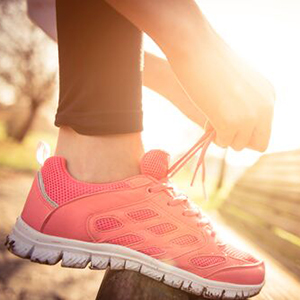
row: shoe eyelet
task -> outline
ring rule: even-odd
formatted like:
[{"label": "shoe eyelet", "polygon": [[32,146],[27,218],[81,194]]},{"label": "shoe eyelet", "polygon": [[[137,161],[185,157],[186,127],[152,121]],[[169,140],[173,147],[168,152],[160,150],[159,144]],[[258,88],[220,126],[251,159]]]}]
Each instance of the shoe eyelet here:
[{"label": "shoe eyelet", "polygon": [[149,187],[145,190],[148,191],[146,192],[150,194],[154,192],[152,191],[151,187]]}]

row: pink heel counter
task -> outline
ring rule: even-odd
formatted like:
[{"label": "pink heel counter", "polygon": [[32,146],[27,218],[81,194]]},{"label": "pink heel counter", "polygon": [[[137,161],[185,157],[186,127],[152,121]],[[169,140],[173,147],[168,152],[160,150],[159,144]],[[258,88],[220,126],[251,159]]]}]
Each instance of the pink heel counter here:
[{"label": "pink heel counter", "polygon": [[46,218],[55,208],[49,204],[44,198],[40,190],[39,184],[38,173],[34,180],[29,193],[24,207],[21,216],[23,220],[30,226],[35,229],[39,231],[41,228]]}]

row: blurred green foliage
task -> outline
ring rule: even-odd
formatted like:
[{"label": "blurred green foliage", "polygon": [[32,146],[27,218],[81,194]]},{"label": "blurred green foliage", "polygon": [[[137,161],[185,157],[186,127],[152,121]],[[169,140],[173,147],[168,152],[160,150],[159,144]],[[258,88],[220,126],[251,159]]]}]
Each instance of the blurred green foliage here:
[{"label": "blurred green foliage", "polygon": [[43,132],[34,131],[30,131],[30,132],[22,143],[18,143],[14,141],[6,136],[4,124],[0,121],[0,167],[11,168],[20,171],[32,171],[37,170],[39,166],[36,160],[36,152],[37,146],[39,141],[43,140],[50,145],[51,149],[54,149],[55,145],[55,135]]}]

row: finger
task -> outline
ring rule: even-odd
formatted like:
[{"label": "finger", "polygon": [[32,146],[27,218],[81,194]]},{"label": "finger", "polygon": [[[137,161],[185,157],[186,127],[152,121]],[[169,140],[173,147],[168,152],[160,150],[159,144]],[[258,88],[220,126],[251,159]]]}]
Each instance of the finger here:
[{"label": "finger", "polygon": [[248,148],[261,152],[265,152],[268,146],[271,132],[271,130],[270,130],[263,132],[260,131],[256,128],[255,128],[250,139],[248,146]]},{"label": "finger", "polygon": [[204,128],[205,132],[214,130],[214,128],[211,124],[208,119],[207,119],[205,123]]},{"label": "finger", "polygon": [[236,151],[240,151],[247,147],[249,143],[253,133],[254,129],[253,127],[248,127],[246,128],[238,131],[234,138],[233,143],[232,141],[231,147]]},{"label": "finger", "polygon": [[233,131],[231,132],[225,132],[227,133],[221,132],[217,132],[215,140],[215,144],[219,146],[220,147],[224,148],[229,147],[232,143],[234,139],[235,135],[235,132]]}]

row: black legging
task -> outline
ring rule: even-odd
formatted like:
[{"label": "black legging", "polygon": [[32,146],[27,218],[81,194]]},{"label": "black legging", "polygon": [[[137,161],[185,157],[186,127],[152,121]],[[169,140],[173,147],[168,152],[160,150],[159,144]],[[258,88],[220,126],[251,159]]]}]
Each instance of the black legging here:
[{"label": "black legging", "polygon": [[65,125],[71,127],[80,134],[91,135],[113,134],[137,132],[142,130],[142,109],[141,98],[142,76],[141,72],[142,50],[142,33],[132,24],[102,0],[56,0],[59,59],[60,89],[58,110],[56,116],[55,125],[60,126]]}]

